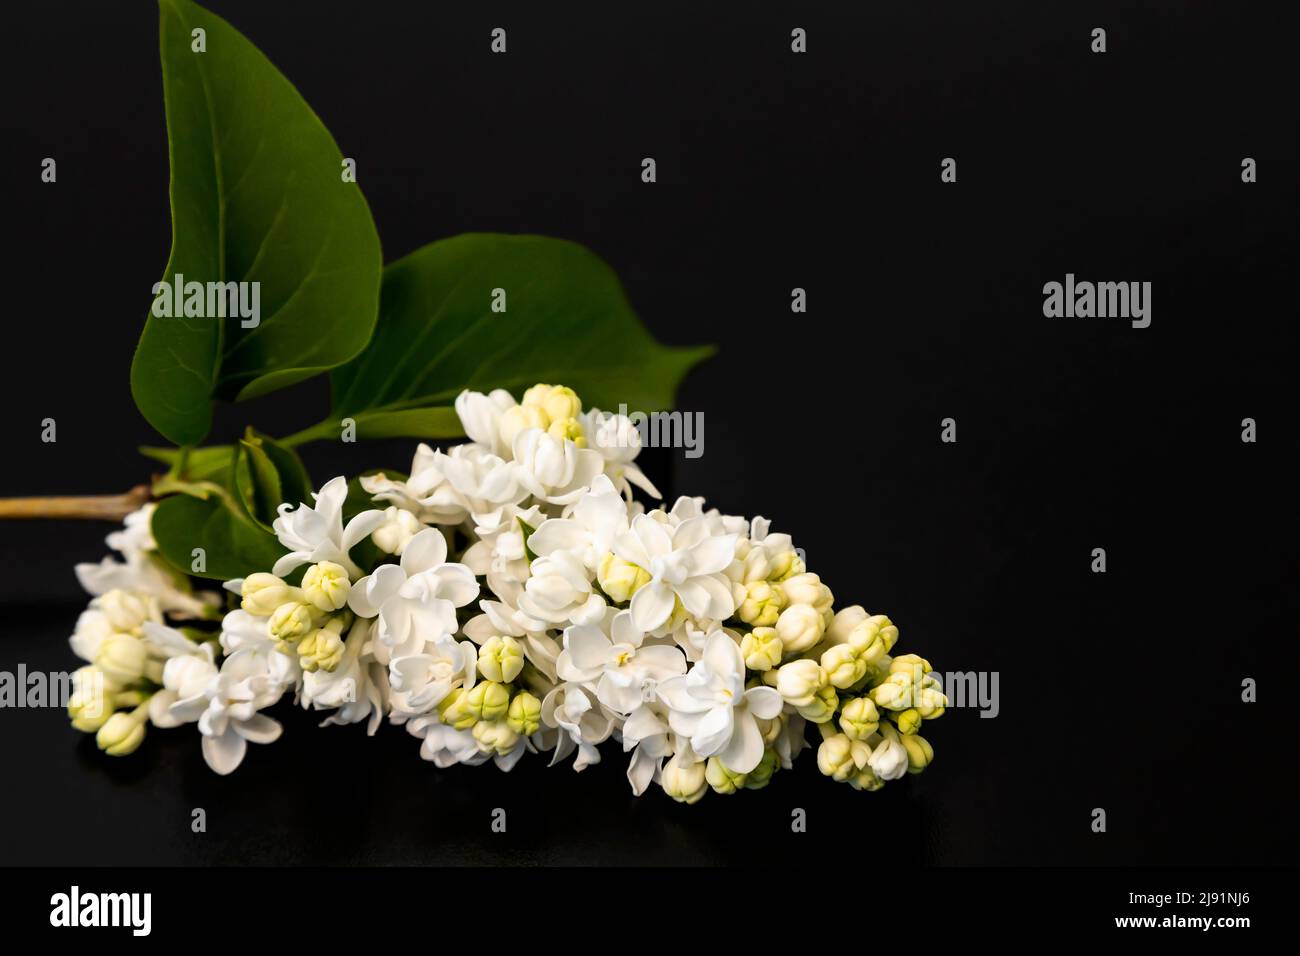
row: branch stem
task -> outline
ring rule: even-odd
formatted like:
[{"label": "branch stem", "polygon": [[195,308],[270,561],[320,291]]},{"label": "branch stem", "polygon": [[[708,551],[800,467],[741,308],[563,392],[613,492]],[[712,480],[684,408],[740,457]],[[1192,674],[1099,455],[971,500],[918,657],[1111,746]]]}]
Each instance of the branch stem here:
[{"label": "branch stem", "polygon": [[38,518],[119,521],[151,499],[150,485],[141,484],[124,493],[115,495],[77,496],[51,496],[0,498],[0,519],[33,519]]}]

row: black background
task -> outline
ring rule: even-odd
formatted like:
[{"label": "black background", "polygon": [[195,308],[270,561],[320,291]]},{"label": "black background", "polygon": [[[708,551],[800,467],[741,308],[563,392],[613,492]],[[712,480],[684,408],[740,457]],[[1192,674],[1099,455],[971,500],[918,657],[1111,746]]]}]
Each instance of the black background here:
[{"label": "black background", "polygon": [[[582,241],[614,266],[644,321],[662,341],[721,346],[681,387],[679,407],[705,413],[704,457],[649,456],[653,478],[732,513],[765,514],[790,533],[842,604],[860,602],[900,623],[903,644],[943,669],[1000,672],[1001,715],[953,710],[932,729],[938,759],[927,773],[868,795],[820,779],[810,753],[764,791],[678,807],[657,791],[634,800],[618,753],[580,775],[528,758],[509,776],[487,768],[435,770],[401,729],[325,728],[282,704],[287,733],[224,780],[206,770],[193,729],[154,733],[133,759],[111,761],[49,709],[1,712],[0,863],[756,862],[819,868],[852,853],[880,862],[979,864],[1271,863],[1289,861],[1297,845],[1292,796],[1297,552],[1293,465],[1296,173],[1293,28],[1270,3],[619,4],[209,3],[247,36],[298,86],[357,165],[389,259],[459,231],[537,232]],[[8,237],[1,495],[124,491],[151,471],[134,447],[157,440],[130,401],[128,363],[169,243],[166,143],[153,4],[117,3],[11,4],[5,9],[3,199]],[[65,640],[83,603],[71,565],[104,554],[100,524],[7,522],[2,528],[0,668],[72,669]],[[1083,279],[1152,281],[1152,324],[1043,318],[1041,286],[1070,272]],[[214,440],[228,440],[247,423],[284,435],[322,417],[327,387],[320,380],[220,413]],[[414,442],[306,449],[315,479],[372,466],[406,467]],[[507,28],[509,53],[489,54],[489,30]],[[808,315],[789,313],[794,286],[808,289]],[[942,157],[958,159],[958,184],[939,182]],[[792,27],[808,29],[808,54],[790,53]],[[39,182],[43,157],[58,159],[57,185]],[[1259,183],[1240,182],[1242,157],[1259,161]],[[1240,702],[1243,677],[1259,681],[1259,703]],[[1258,420],[1259,443],[1240,442],[1242,418]],[[808,834],[790,833],[792,808],[808,811]],[[939,442],[942,418],[957,419],[958,443]],[[640,182],[642,157],[657,159],[658,183]],[[1092,548],[1107,549],[1108,573],[1090,573]],[[508,834],[489,832],[494,807],[507,809]],[[1095,26],[1107,28],[1109,52],[1089,52]],[[58,443],[39,441],[44,417],[58,420]],[[1094,807],[1108,811],[1108,833],[1090,831]],[[194,807],[206,809],[208,832],[190,832]]]}]

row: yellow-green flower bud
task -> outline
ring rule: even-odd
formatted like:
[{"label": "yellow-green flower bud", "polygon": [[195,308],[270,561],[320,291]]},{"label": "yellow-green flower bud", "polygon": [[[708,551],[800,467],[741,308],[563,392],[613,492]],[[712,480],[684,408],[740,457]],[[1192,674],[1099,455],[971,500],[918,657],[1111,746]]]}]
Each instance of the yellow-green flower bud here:
[{"label": "yellow-green flower bud", "polygon": [[758,765],[746,776],[745,789],[761,789],[767,785],[780,765],[778,756],[775,750],[768,748],[765,752]]},{"label": "yellow-green flower bud", "polygon": [[307,605],[295,602],[280,605],[269,617],[267,628],[270,638],[278,643],[277,649],[284,653],[289,653],[292,645],[316,629],[316,617]]},{"label": "yellow-green flower bud", "polygon": [[846,643],[853,647],[870,667],[877,665],[892,648],[898,639],[898,630],[886,615],[868,615],[861,606],[855,605],[836,613],[827,631],[831,641],[838,644]]},{"label": "yellow-green flower bud", "polygon": [[822,582],[816,573],[804,572],[787,576],[780,584],[790,604],[802,604],[812,606],[823,616],[824,623],[827,627],[833,621],[833,595],[829,588]]},{"label": "yellow-green flower bud", "polygon": [[901,736],[900,742],[906,751],[908,760],[908,772],[913,773],[918,773],[925,769],[932,761],[934,756],[932,747],[928,741],[916,734]]},{"label": "yellow-green flower bud", "polygon": [[769,748],[774,746],[780,737],[788,721],[788,716],[783,712],[770,719],[756,718],[763,744]]},{"label": "yellow-green flower bud", "polygon": [[894,714],[894,722],[901,735],[912,735],[918,732],[923,722],[921,713],[915,708],[911,708]]},{"label": "yellow-green flower bud", "polygon": [[321,562],[311,566],[304,574],[301,587],[306,601],[322,611],[329,612],[339,610],[346,605],[351,586],[347,571],[341,566],[332,562]]},{"label": "yellow-green flower bud", "polygon": [[522,431],[529,428],[547,429],[551,422],[544,410],[538,407],[520,405],[511,407],[502,413],[498,421],[498,431],[502,440],[506,447],[512,447],[516,436]]},{"label": "yellow-green flower bud", "polygon": [[784,652],[784,646],[773,627],[755,627],[752,631],[744,635],[740,645],[741,653],[747,668],[754,671],[767,671],[779,666]]},{"label": "yellow-green flower bud", "polygon": [[814,701],[818,692],[828,685],[828,679],[825,671],[815,660],[801,659],[783,665],[777,671],[776,690],[786,702],[798,707],[807,706]]},{"label": "yellow-green flower bud", "polygon": [[333,672],[341,662],[345,649],[345,642],[335,630],[327,625],[313,631],[298,643],[297,648],[300,664],[305,671],[312,672],[319,670]]},{"label": "yellow-green flower bud", "polygon": [[597,571],[597,581],[604,592],[616,605],[630,600],[633,594],[651,580],[651,575],[640,567],[623,560],[610,552],[601,559]]},{"label": "yellow-green flower bud", "polygon": [[832,719],[838,706],[838,696],[835,688],[828,683],[821,689],[810,703],[797,708],[799,714],[812,723],[823,724]]},{"label": "yellow-green flower bud", "polygon": [[821,655],[821,665],[827,673],[829,682],[834,686],[841,689],[847,689],[864,677],[868,671],[867,664],[849,644],[835,644]]},{"label": "yellow-green flower bud", "polygon": [[146,646],[142,640],[127,633],[112,633],[101,642],[95,656],[94,664],[111,679],[125,685],[139,681],[144,677],[148,668],[149,658]]},{"label": "yellow-green flower bud", "polygon": [[910,674],[903,672],[890,673],[885,681],[870,690],[869,695],[878,707],[895,711],[902,711],[914,706],[914,688]]},{"label": "yellow-green flower bud", "polygon": [[478,654],[478,668],[483,677],[490,681],[503,684],[513,682],[523,669],[524,659],[522,647],[514,638],[507,636],[491,636],[480,648]]},{"label": "yellow-green flower bud", "polygon": [[541,402],[541,406],[548,416],[554,421],[558,420],[573,419],[582,413],[582,404],[578,396],[573,389],[563,386],[557,386],[550,389]]},{"label": "yellow-green flower bud", "polygon": [[778,622],[782,609],[786,607],[788,602],[781,586],[764,580],[758,580],[745,584],[745,596],[739,604],[736,614],[740,620],[755,627],[771,627]]},{"label": "yellow-green flower bud", "polygon": [[580,422],[573,418],[559,420],[553,420],[547,430],[547,434],[556,439],[572,441],[579,448],[587,447],[585,433]]},{"label": "yellow-green flower bud", "polygon": [[442,722],[451,726],[457,730],[466,730],[472,728],[478,720],[465,704],[466,692],[464,688],[455,688],[438,704],[436,709]]},{"label": "yellow-green flower bud", "polygon": [[509,691],[501,684],[491,681],[484,681],[476,685],[465,694],[459,706],[463,707],[468,714],[472,715],[475,722],[484,721],[496,721],[506,716],[510,701]]},{"label": "yellow-green flower bud", "polygon": [[699,801],[707,791],[709,787],[706,777],[706,766],[704,761],[697,760],[690,763],[681,762],[679,754],[673,756],[663,767],[661,775],[661,786],[667,795],[678,802],[693,804]]},{"label": "yellow-green flower bud", "polygon": [[287,584],[281,578],[269,573],[259,572],[250,575],[243,580],[241,591],[242,598],[241,605],[243,610],[256,616],[268,616],[282,604],[302,601],[303,597],[300,590]]},{"label": "yellow-green flower bud", "polygon": [[556,387],[548,384],[538,383],[525,390],[520,405],[530,408],[543,408],[547,398]]},{"label": "yellow-green flower bud", "polygon": [[775,626],[784,646],[787,655],[802,653],[812,648],[820,641],[825,629],[825,622],[822,615],[811,605],[796,604],[786,607],[780,614]]},{"label": "yellow-green flower bud", "polygon": [[481,721],[474,725],[472,732],[480,751],[486,753],[493,753],[504,756],[512,751],[518,742],[519,734],[509,726],[507,722],[503,720]]},{"label": "yellow-green flower bud", "polygon": [[863,768],[848,781],[853,788],[857,790],[875,791],[884,786],[884,781],[879,778],[869,766]]},{"label": "yellow-green flower bud", "polygon": [[86,733],[97,732],[116,710],[116,696],[122,686],[111,679],[96,667],[88,665],[80,668],[72,674],[72,689],[67,702],[67,709],[73,728]]},{"label": "yellow-green flower bud", "polygon": [[144,719],[134,713],[119,712],[112,714],[109,718],[99,729],[96,735],[96,743],[100,749],[112,756],[128,755],[138,749],[145,736]]},{"label": "yellow-green flower bud", "polygon": [[738,790],[744,787],[747,779],[747,774],[736,773],[725,767],[717,756],[708,758],[705,776],[707,783],[719,794],[733,794]]},{"label": "yellow-green flower bud", "polygon": [[541,702],[537,697],[526,691],[521,691],[514,696],[510,703],[507,714],[507,721],[511,729],[516,733],[522,736],[530,736],[539,731],[541,724]]},{"label": "yellow-green flower bud", "polygon": [[793,549],[787,549],[776,554],[768,556],[768,572],[766,576],[771,581],[780,582],[804,571],[803,563]]},{"label": "yellow-green flower bud", "polygon": [[866,697],[857,697],[847,702],[841,711],[839,725],[844,734],[853,740],[865,740],[878,730],[879,713],[873,701]]},{"label": "yellow-green flower bud", "polygon": [[817,763],[820,771],[838,782],[844,782],[857,775],[860,770],[867,765],[871,750],[864,742],[852,740],[844,734],[831,734],[824,739],[817,752]]},{"label": "yellow-green flower bud", "polygon": [[893,658],[889,668],[890,673],[907,673],[913,677],[914,681],[920,683],[920,677],[931,672],[932,668],[928,661],[916,654],[909,654]]}]

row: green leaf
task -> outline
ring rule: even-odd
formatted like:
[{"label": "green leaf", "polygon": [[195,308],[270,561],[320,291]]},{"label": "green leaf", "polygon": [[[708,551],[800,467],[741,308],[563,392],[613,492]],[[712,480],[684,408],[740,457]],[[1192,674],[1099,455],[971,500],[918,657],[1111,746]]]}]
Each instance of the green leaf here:
[{"label": "green leaf", "polygon": [[[360,412],[350,417],[355,429],[355,437],[361,439],[376,439],[396,437],[412,437],[441,439],[462,437],[464,432],[454,408],[447,406],[416,408],[393,411]],[[284,439],[283,444],[291,447],[311,441],[336,438],[342,434],[343,424],[341,420],[331,419]]]},{"label": "green leaf", "polygon": [[[686,370],[712,353],[712,347],[676,348],[657,344],[635,315],[614,272],[593,253],[572,242],[527,235],[467,234],[433,243],[388,266],[384,272],[379,321],[372,341],[358,357],[331,373],[336,418],[380,410],[385,412],[447,404],[464,388],[521,390],[537,382],[568,385],[577,391],[586,406],[616,410],[620,403],[645,412],[671,407],[676,387]],[[492,309],[495,289],[505,290],[506,312]]]},{"label": "green leaf", "polygon": [[[377,231],[358,185],[342,181],[342,155],[328,131],[287,79],[247,40],[223,20],[186,0],[160,0],[161,51],[171,168],[172,249],[163,280],[259,283],[260,324],[244,329],[241,318],[148,316],[132,365],[131,384],[136,403],[153,426],[177,445],[197,445],[210,430],[213,398],[243,400],[295,383],[352,359],[368,342],[376,320],[382,259]],[[192,50],[192,30],[205,30],[205,53]]]},{"label": "green leaf", "polygon": [[[245,516],[234,512],[226,501],[216,495],[204,500],[179,493],[161,500],[152,517],[151,528],[160,552],[169,563],[184,573],[219,580],[243,577],[258,570],[269,570],[278,558],[286,552],[274,536],[260,528]],[[202,571],[194,570],[194,553],[195,548],[203,548],[206,566]]]},{"label": "green leaf", "polygon": [[530,563],[537,559],[537,555],[533,551],[529,545],[529,541],[536,528],[528,524],[521,517],[515,516],[521,530],[521,535],[525,549],[526,555]]},{"label": "green leaf", "polygon": [[250,518],[269,532],[278,512],[279,505],[284,502],[296,505],[310,500],[311,489],[310,480],[301,461],[293,451],[280,445],[267,436],[261,435],[250,427],[241,441],[235,463],[232,483],[238,499]]},{"label": "green leaf", "polygon": [[142,454],[169,466],[174,473],[171,477],[186,481],[196,482],[208,480],[223,482],[228,479],[234,450],[231,445],[220,445],[185,450],[144,446],[139,449]]}]

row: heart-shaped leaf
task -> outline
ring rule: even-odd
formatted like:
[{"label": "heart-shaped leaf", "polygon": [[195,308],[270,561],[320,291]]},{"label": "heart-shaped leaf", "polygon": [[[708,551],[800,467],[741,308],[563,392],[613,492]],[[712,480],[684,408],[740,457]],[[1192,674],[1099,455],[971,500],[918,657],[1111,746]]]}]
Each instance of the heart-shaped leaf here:
[{"label": "heart-shaped leaf", "polygon": [[220,580],[243,577],[255,571],[270,569],[278,558],[286,552],[274,536],[256,525],[247,516],[237,512],[228,499],[216,494],[204,499],[176,493],[160,501],[152,516],[151,528],[159,550],[168,563],[184,573]]},{"label": "heart-shaped leaf", "polygon": [[388,266],[384,272],[379,321],[370,344],[359,356],[332,372],[335,415],[339,417],[447,404],[463,389],[505,388],[517,392],[539,381],[574,387],[586,405],[616,410],[619,403],[646,412],[672,407],[676,386],[687,370],[712,352],[710,347],[678,348],[658,344],[635,315],[615,274],[603,261],[582,246],[562,240],[526,235],[466,234],[433,243]]},{"label": "heart-shaped leaf", "polygon": [[[161,52],[171,165],[172,253],[138,346],[131,371],[132,392],[140,409],[153,426],[177,445],[197,445],[210,430],[212,398],[245,399],[281,388],[344,363],[360,352],[374,331],[382,260],[378,234],[357,183],[344,180],[344,158],[327,129],[290,83],[250,42],[223,20],[186,0],[160,0]],[[204,284],[194,309],[205,314],[157,315],[189,298],[190,282]],[[232,289],[253,314],[218,317],[216,307]],[[209,283],[237,283],[216,290]]]}]

